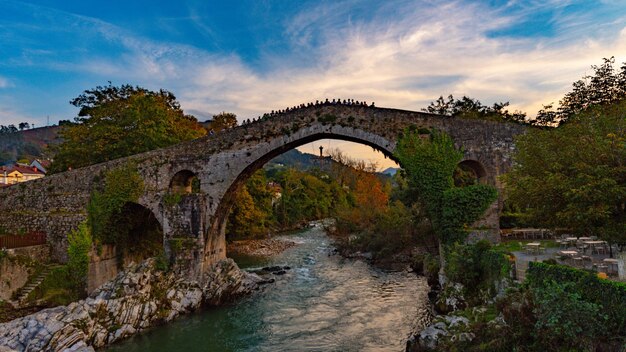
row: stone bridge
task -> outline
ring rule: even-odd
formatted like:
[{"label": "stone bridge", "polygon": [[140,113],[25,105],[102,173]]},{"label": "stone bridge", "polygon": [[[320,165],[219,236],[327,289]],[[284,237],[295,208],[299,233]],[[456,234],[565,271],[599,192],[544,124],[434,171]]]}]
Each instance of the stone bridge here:
[{"label": "stone bridge", "polygon": [[[451,118],[417,112],[357,105],[331,105],[302,107],[226,131],[177,145],[54,175],[45,178],[0,189],[0,225],[5,232],[32,231],[43,231],[47,233],[53,257],[61,261],[65,260],[67,244],[66,235],[87,217],[86,208],[93,190],[101,188],[106,171],[124,165],[130,161],[136,164],[145,184],[144,192],[138,203],[152,212],[161,225],[164,235],[163,243],[166,253],[172,254],[171,241],[183,239],[190,245],[176,252],[177,267],[196,277],[204,272],[208,266],[225,257],[225,224],[235,191],[254,172],[275,156],[306,143],[325,138],[339,139],[366,144],[392,157],[398,136],[407,127],[436,128],[447,132],[464,151],[463,163],[473,169],[481,181],[501,188],[498,176],[510,169],[515,136],[524,132],[524,127],[518,124]],[[501,199],[494,203],[486,216],[478,225],[496,241],[498,234],[498,214],[502,203]],[[171,193],[184,193],[175,205],[165,200]],[[196,177],[200,182],[200,191],[192,192],[191,181]]]}]

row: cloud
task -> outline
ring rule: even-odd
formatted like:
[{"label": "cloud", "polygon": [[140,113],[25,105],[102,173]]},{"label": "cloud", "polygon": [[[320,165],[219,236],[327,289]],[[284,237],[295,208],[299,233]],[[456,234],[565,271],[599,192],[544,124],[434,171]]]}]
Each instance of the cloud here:
[{"label": "cloud", "polygon": [[[379,106],[419,110],[440,95],[468,95],[487,103],[510,100],[512,108],[533,114],[545,103],[556,102],[569,90],[571,83],[590,71],[590,65],[600,63],[602,57],[616,56],[618,62],[626,61],[626,27],[620,27],[625,21],[617,17],[607,22],[585,9],[574,12],[568,10],[577,1],[508,1],[500,6],[489,6],[482,2],[458,1],[447,2],[401,0],[392,2],[342,1],[315,2],[288,19],[277,19],[284,27],[283,38],[290,49],[289,53],[262,51],[263,69],[256,68],[233,52],[217,52],[184,44],[150,40],[125,29],[97,19],[53,11],[57,25],[79,29],[88,40],[102,41],[114,49],[112,54],[83,53],[68,61],[45,61],[49,68],[66,72],[87,73],[100,80],[93,82],[93,86],[106,82],[138,84],[152,89],[165,88],[174,92],[185,110],[208,115],[222,111],[233,111],[242,118],[251,118],[266,112],[324,98],[350,98],[375,102]],[[521,27],[539,12],[550,15],[550,35],[534,36],[522,31],[516,35],[492,35]],[[191,10],[189,18],[209,39],[218,35]],[[616,6],[607,1],[605,6]]]},{"label": "cloud", "polygon": [[4,78],[5,77],[0,76],[0,89],[2,88],[6,88],[11,86],[11,85],[8,79]]},{"label": "cloud", "polygon": [[556,36],[548,38],[489,37],[490,31],[512,25],[533,13],[532,7],[515,16],[503,14],[501,9],[460,2],[428,6],[406,1],[403,13],[389,19],[394,10],[389,6],[380,8],[370,21],[354,19],[345,23],[346,7],[332,4],[304,11],[286,25],[286,35],[295,47],[314,58],[315,64],[300,64],[293,56],[273,57],[271,67],[265,72],[254,71],[235,55],[213,55],[197,49],[177,46],[158,51],[135,47],[135,62],[142,63],[132,68],[137,71],[157,74],[159,82],[169,82],[186,108],[213,113],[222,110],[232,111],[243,117],[252,117],[268,111],[328,97],[353,98],[360,100],[376,101],[377,105],[418,110],[439,96],[450,93],[475,97],[487,103],[510,100],[513,107],[534,114],[544,103],[555,102],[567,91],[573,82],[589,71],[589,66],[600,62],[602,57],[617,56],[618,61],[626,59],[626,43],[621,35],[583,36],[575,23],[578,18],[570,13],[569,19],[555,20]]}]

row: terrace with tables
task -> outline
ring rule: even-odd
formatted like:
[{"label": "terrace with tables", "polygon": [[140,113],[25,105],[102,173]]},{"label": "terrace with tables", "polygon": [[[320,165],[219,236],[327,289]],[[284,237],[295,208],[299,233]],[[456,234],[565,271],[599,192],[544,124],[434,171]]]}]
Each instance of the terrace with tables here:
[{"label": "terrace with tables", "polygon": [[502,236],[503,241],[499,246],[515,255],[517,280],[523,280],[530,261],[544,261],[553,258],[557,263],[581,269],[590,270],[600,273],[604,273],[610,279],[621,281],[626,281],[622,251],[625,249],[615,245],[610,246],[606,241],[601,240],[594,236],[578,237],[569,234],[555,235],[551,231],[544,229],[521,229],[510,231]]}]

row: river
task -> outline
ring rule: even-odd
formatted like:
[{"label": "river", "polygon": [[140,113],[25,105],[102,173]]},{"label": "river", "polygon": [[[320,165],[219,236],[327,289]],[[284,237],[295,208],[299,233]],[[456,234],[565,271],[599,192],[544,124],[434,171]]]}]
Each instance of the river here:
[{"label": "river", "polygon": [[404,351],[406,340],[415,326],[424,326],[427,319],[427,297],[428,287],[425,279],[406,272],[386,272],[375,268],[360,260],[346,259],[332,253],[332,243],[321,228],[313,228],[286,236],[299,244],[274,257],[261,259],[235,258],[242,268],[269,265],[279,265],[292,267],[285,275],[275,276],[276,282],[265,286],[258,292],[232,305],[208,309],[181,318],[167,325],[152,329],[108,348],[107,351],[342,351]]}]

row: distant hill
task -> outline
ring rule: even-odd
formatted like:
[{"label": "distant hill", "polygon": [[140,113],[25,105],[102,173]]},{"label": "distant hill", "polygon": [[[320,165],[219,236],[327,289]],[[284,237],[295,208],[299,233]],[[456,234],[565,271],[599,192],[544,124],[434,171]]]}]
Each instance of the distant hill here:
[{"label": "distant hill", "polygon": [[[292,149],[276,157],[268,162],[264,167],[268,171],[283,167],[292,167],[302,171],[308,171],[315,168],[326,168],[338,163],[326,156],[321,164],[319,157],[313,154],[303,153],[296,149]],[[390,180],[399,168],[392,168],[391,167],[381,172],[376,173],[382,181]]]},{"label": "distant hill", "polygon": [[400,168],[388,167],[390,168],[388,168],[381,172],[383,174],[391,176],[394,176]]},{"label": "distant hill", "polygon": [[11,133],[4,133],[0,134],[0,165],[12,163],[20,159],[27,159],[31,160],[36,158],[41,159],[46,159],[45,150],[47,146],[57,142],[57,135],[59,130],[59,126],[50,126],[48,127],[42,127],[24,130]]},{"label": "distant hill", "polygon": [[[276,157],[268,162],[263,168],[269,169],[277,167],[292,167],[304,171],[320,167],[320,162],[319,157],[311,154],[301,152],[296,149],[292,149]],[[324,163],[333,162],[330,158],[324,158]]]}]

